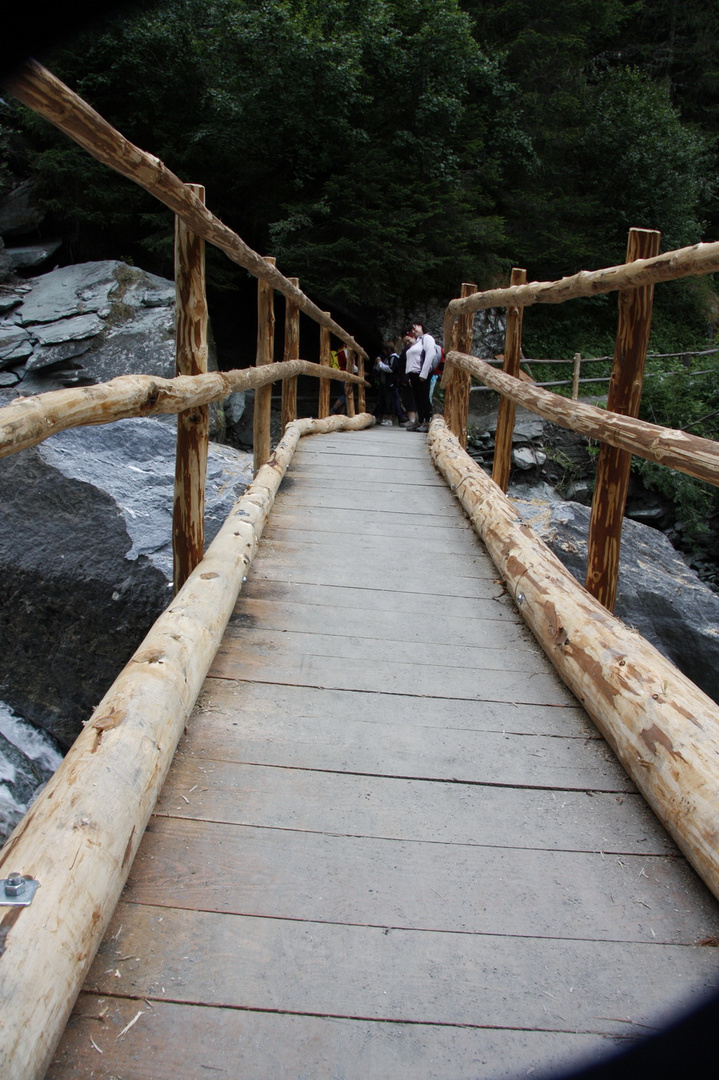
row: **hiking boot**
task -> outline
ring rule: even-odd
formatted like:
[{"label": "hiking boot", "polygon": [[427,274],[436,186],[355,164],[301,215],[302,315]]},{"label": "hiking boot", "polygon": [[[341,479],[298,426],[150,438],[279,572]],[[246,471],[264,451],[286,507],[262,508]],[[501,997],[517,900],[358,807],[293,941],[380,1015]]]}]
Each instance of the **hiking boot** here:
[{"label": "hiking boot", "polygon": [[408,422],[404,427],[406,431],[418,431],[420,424],[416,421],[412,422]]},{"label": "hiking boot", "polygon": [[429,429],[429,426],[427,422],[424,422],[416,426],[416,430],[419,432],[427,433]]}]

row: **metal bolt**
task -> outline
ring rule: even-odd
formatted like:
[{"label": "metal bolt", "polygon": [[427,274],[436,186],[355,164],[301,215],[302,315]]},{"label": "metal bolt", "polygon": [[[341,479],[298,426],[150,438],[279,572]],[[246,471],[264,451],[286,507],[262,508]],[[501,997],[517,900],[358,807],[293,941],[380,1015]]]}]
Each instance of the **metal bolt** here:
[{"label": "metal bolt", "polygon": [[5,880],[5,894],[8,896],[17,896],[25,890],[26,884],[25,880],[22,874],[18,873],[10,873]]}]

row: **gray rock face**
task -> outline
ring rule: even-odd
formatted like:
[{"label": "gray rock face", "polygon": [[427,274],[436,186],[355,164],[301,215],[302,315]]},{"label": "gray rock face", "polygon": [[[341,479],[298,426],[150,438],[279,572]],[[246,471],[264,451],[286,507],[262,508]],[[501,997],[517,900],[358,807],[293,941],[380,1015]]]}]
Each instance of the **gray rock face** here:
[{"label": "gray rock face", "polygon": [[[0,521],[0,697],[19,714],[54,735],[66,748],[171,597],[171,532],[175,442],[174,422],[135,418],[110,425],[65,431],[33,448],[0,461],[0,499],[5,509]],[[251,455],[210,444],[206,506],[206,536],[208,544],[251,477]]]},{"label": "gray rock face", "polygon": [[0,390],[0,405],[13,397],[108,380],[121,374],[140,373],[169,377],[174,375],[174,318],[175,284],[115,260],[59,268],[5,291],[0,298],[0,371],[12,375],[12,389]]},{"label": "gray rock face", "polygon": [[20,184],[8,193],[0,202],[0,236],[6,238],[29,234],[35,231],[43,221],[45,215],[43,210],[37,205],[35,184],[29,180]]},{"label": "gray rock face", "polygon": [[[626,518],[623,525],[617,600],[615,610],[617,616],[636,629],[710,697],[719,703],[719,597],[690,569],[661,532]],[[510,495],[523,519],[534,528],[572,574],[583,584],[586,576],[587,544],[590,509],[578,503],[559,500],[545,484],[530,496],[520,487],[510,488]]]}]

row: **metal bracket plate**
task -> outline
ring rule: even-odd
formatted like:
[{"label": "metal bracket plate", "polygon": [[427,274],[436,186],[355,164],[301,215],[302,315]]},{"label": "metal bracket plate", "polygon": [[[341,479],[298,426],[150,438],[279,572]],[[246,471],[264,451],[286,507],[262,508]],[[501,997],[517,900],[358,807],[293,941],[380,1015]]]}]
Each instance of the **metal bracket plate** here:
[{"label": "metal bracket plate", "polygon": [[17,873],[10,873],[8,877],[0,880],[0,906],[28,906],[31,902],[40,883],[30,875],[24,875]]}]

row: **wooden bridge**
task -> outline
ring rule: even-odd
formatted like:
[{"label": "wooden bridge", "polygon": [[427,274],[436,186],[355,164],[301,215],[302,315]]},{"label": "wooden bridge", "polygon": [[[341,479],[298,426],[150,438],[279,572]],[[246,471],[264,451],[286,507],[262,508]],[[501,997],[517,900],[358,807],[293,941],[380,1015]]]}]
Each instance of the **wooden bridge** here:
[{"label": "wooden bridge", "polygon": [[[718,708],[647,643],[611,615],[619,539],[614,527],[627,457],[633,451],[718,482],[719,446],[639,422],[633,404],[606,413],[552,396],[516,379],[523,307],[589,291],[623,290],[613,393],[640,382],[655,281],[719,269],[719,244],[637,258],[591,275],[482,293],[470,286],[447,307],[445,418],[435,417],[428,436],[375,426],[362,407],[362,375],[343,374],[349,417],[326,417],[329,367],[297,360],[297,309],[324,325],[322,362],[331,331],[363,357],[359,346],[271,265],[228,239],[199,200],[157,162],[124,143],[120,157],[189,216],[194,236],[212,234],[261,277],[259,367],[248,372],[181,375],[173,381],[137,377],[17,402],[0,411],[0,453],[11,453],[66,426],[163,411],[179,413],[176,596],[103,699],[57,773],[0,854],[4,869],[41,882],[31,904],[0,913],[0,1057],[2,1076],[147,1080],[188,1076],[485,1078],[539,1075],[604,1055],[657,1027],[719,986]],[[602,440],[587,591],[577,584],[520,519],[504,493],[515,401]],[[283,380],[284,436],[270,454],[267,395],[257,394],[257,478],[204,555],[201,533],[202,408],[232,389]],[[503,396],[493,481],[463,452],[469,377],[497,386]],[[9,89],[75,128],[100,121],[45,72],[32,66]],[[509,308],[505,373],[497,373],[471,355],[471,311],[500,304]],[[193,270],[179,266],[179,351],[201,341]],[[295,420],[292,383],[299,371],[322,378],[317,420]],[[287,295],[286,362],[269,364],[274,288]],[[98,156],[110,154],[111,133],[102,127]],[[193,247],[180,229],[179,249]]]}]

